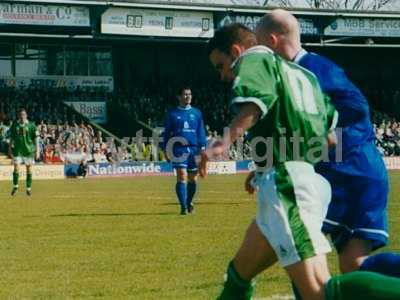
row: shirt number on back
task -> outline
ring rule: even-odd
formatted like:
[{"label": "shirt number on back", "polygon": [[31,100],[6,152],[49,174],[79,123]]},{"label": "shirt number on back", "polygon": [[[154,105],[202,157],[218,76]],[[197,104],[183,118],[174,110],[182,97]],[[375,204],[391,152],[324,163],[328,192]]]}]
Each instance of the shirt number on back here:
[{"label": "shirt number on back", "polygon": [[313,87],[311,83],[301,70],[293,69],[287,65],[283,63],[283,68],[288,78],[292,93],[295,101],[300,111],[305,112],[309,114],[318,114],[318,109],[316,104],[314,92]]}]

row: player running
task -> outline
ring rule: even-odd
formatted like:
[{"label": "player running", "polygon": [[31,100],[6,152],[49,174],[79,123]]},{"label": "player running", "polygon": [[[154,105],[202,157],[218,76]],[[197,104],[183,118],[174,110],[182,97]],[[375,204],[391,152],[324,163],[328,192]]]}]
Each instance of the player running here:
[{"label": "player running", "polygon": [[19,187],[19,167],[22,163],[26,165],[26,194],[31,197],[32,191],[32,167],[36,159],[39,159],[40,152],[37,140],[37,132],[35,124],[29,121],[26,110],[21,108],[18,113],[18,120],[14,121],[10,128],[10,153],[12,154],[14,167],[13,176],[13,188],[11,194],[13,196],[15,195]]},{"label": "player running", "polygon": [[176,190],[177,197],[179,201],[181,209],[181,215],[185,215],[194,211],[193,199],[197,188],[197,177],[198,169],[195,157],[204,152],[206,144],[206,138],[204,124],[202,114],[199,110],[191,106],[192,98],[192,93],[190,87],[184,87],[180,89],[179,104],[176,108],[169,111],[165,119],[163,139],[162,147],[168,160],[172,162],[173,167],[176,171],[177,175]]},{"label": "player running", "polygon": [[286,10],[276,9],[262,18],[257,28],[257,38],[259,42],[269,47],[284,58],[294,62],[314,73],[318,79],[324,93],[330,96],[333,104],[339,113],[338,125],[342,130],[342,162],[336,162],[335,150],[331,153],[329,162],[322,162],[316,165],[316,171],[327,179],[332,187],[332,199],[323,227],[323,232],[330,235],[339,255],[340,268],[342,272],[348,272],[356,270],[369,270],[388,275],[400,277],[400,256],[390,253],[383,253],[371,256],[372,251],[385,246],[388,242],[387,219],[388,182],[387,171],[382,158],[374,143],[375,139],[373,127],[371,123],[368,102],[359,90],[347,77],[341,68],[326,58],[314,53],[309,53],[301,48],[300,35],[300,27],[296,18]]},{"label": "player running", "polygon": [[[285,61],[264,46],[257,46],[256,36],[243,25],[235,24],[219,29],[209,43],[208,50],[210,60],[221,76],[221,80],[232,83],[232,106],[238,112],[231,124],[229,134],[218,147],[208,149],[207,154],[202,156],[200,175],[205,176],[207,169],[206,159],[227,149],[243,132],[249,130],[253,139],[252,143],[255,148],[252,154],[257,166],[254,184],[257,188],[257,216],[248,229],[243,243],[235,257],[229,265],[225,284],[219,299],[251,299],[254,287],[253,278],[258,274],[279,260],[292,280],[298,288],[303,299],[311,300],[334,299],[351,299],[352,293],[366,286],[373,290],[362,299],[375,299],[374,288],[370,284],[381,280],[379,296],[386,296],[378,299],[395,299],[400,296],[400,291],[393,290],[394,284],[399,284],[400,280],[367,272],[354,273],[340,277],[330,278],[325,254],[330,251],[329,243],[320,230],[331,196],[329,183],[314,171],[313,165],[320,160],[330,132],[334,129],[335,111],[324,96],[314,75],[294,64]],[[300,137],[296,146],[291,147],[297,137]],[[268,168],[271,162],[273,168]]]}]

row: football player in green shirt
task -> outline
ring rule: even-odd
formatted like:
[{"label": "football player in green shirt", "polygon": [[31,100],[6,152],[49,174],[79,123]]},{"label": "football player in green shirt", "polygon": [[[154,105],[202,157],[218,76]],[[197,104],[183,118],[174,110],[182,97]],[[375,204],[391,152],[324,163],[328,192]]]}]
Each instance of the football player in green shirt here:
[{"label": "football player in green shirt", "polygon": [[[362,299],[400,299],[400,289],[396,290],[396,285],[400,284],[400,280],[367,272],[357,272],[331,278],[327,264],[326,255],[331,249],[329,244],[321,229],[331,196],[330,185],[325,179],[314,171],[314,164],[325,158],[337,120],[337,114],[328,98],[324,96],[316,78],[312,73],[275,55],[269,48],[257,45],[256,37],[248,28],[239,24],[233,24],[218,30],[208,44],[209,59],[220,74],[221,80],[232,83],[232,107],[238,112],[229,128],[229,133],[221,142],[211,146],[206,152],[209,157],[225,152],[233,142],[245,132],[249,130],[251,138],[252,155],[257,167],[252,183],[246,182],[246,189],[251,193],[257,190],[257,214],[247,231],[245,238],[235,257],[229,264],[224,288],[218,300],[239,300],[252,299],[255,276],[279,261],[295,284],[304,300],[351,300],[356,295],[362,295]],[[205,176],[207,167],[204,157],[200,166],[200,175]]]},{"label": "football player in green shirt", "polygon": [[18,119],[14,121],[10,128],[10,153],[12,154],[14,167],[13,176],[13,188],[11,194],[13,197],[18,190],[19,184],[18,185],[19,177],[19,168],[21,164],[26,164],[26,192],[28,196],[31,196],[32,190],[32,167],[35,161],[35,157],[38,160],[40,155],[37,138],[37,130],[35,124],[29,121],[26,110],[21,108],[18,113]]}]

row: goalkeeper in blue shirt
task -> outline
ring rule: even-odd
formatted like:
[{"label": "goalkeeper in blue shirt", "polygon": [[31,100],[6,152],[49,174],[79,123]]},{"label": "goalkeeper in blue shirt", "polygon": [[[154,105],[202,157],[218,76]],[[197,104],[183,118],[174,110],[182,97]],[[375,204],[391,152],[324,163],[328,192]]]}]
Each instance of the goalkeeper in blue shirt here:
[{"label": "goalkeeper in blue shirt", "polygon": [[168,160],[172,162],[173,167],[176,171],[177,176],[176,189],[177,196],[181,209],[181,215],[185,215],[194,211],[193,199],[196,192],[198,168],[195,157],[204,154],[206,143],[206,137],[202,113],[197,109],[191,106],[192,98],[192,93],[190,87],[185,86],[180,89],[179,93],[179,105],[168,112],[165,118],[163,140],[162,147]]}]

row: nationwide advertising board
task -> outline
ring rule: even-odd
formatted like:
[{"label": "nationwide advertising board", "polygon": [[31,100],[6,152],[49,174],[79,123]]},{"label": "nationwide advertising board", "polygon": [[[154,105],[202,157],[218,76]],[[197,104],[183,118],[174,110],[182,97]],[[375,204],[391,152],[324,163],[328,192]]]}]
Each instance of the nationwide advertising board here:
[{"label": "nationwide advertising board", "polygon": [[101,88],[109,92],[112,92],[114,87],[113,77],[109,76],[65,76],[46,76],[24,77],[18,77],[4,76],[0,78],[0,88],[10,87],[23,88],[30,88],[28,87],[45,89],[52,88],[66,88],[70,91],[73,91],[79,88],[82,89],[96,89]]},{"label": "nationwide advertising board", "polygon": [[[121,177],[138,176],[161,175],[171,175],[175,173],[170,162],[156,162],[138,161],[136,162],[129,162],[116,164],[104,163],[92,163],[88,164],[88,170],[87,177]],[[209,174],[236,174],[236,161],[220,161],[218,162],[211,162],[209,165]],[[65,166],[65,177],[73,177],[77,176],[78,166],[77,164],[69,164]]]},{"label": "nationwide advertising board", "polygon": [[29,25],[56,26],[81,27],[90,27],[90,16],[88,7],[76,6],[61,6],[37,4],[13,3],[0,1],[0,24]]},{"label": "nationwide advertising board", "polygon": [[[152,162],[142,161],[140,162],[130,162],[115,164],[104,163],[94,164],[89,164],[88,168],[87,177],[121,177],[151,175],[169,175],[173,174],[173,170],[171,164],[164,162]],[[73,177],[77,175],[78,165],[75,164],[65,165],[65,175],[68,177]]]},{"label": "nationwide advertising board", "polygon": [[176,11],[170,10],[142,9],[110,8],[102,15],[101,26],[101,32],[105,34],[133,35],[142,36],[177,37],[211,38],[214,33],[213,15],[211,12],[193,11]]},{"label": "nationwide advertising board", "polygon": [[107,111],[106,102],[104,101],[65,101],[64,103],[71,107],[75,110],[81,114],[85,116],[93,122],[100,124],[104,124],[107,123]]}]

